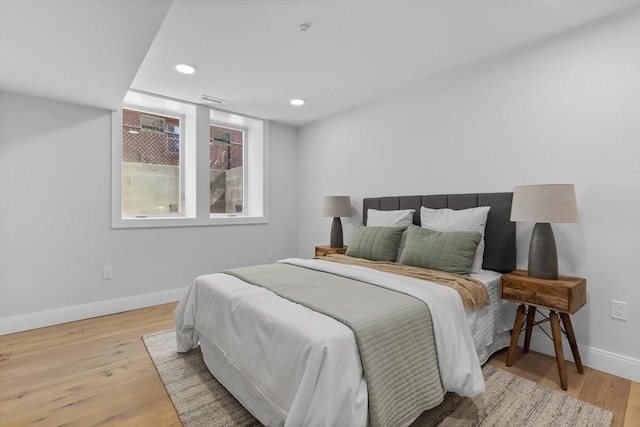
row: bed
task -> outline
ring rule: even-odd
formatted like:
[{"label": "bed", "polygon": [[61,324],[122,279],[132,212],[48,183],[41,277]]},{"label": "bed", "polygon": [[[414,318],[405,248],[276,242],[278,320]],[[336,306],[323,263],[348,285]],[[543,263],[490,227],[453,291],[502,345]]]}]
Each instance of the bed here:
[{"label": "bed", "polygon": [[[374,393],[379,382],[390,382],[385,375],[374,377],[370,355],[362,347],[366,333],[358,332],[314,305],[314,310],[297,302],[297,286],[288,289],[294,296],[281,297],[281,285],[275,282],[273,289],[254,282],[254,277],[273,273],[275,279],[299,272],[333,278],[328,295],[345,288],[341,281],[374,283],[375,292],[385,292],[379,298],[385,299],[390,294],[410,294],[410,298],[429,310],[430,325],[425,333],[425,351],[433,346],[432,356],[426,357],[420,352],[419,363],[427,359],[436,366],[436,380],[440,389],[423,408],[434,407],[448,390],[469,397],[485,391],[480,367],[494,351],[508,346],[510,325],[502,320],[505,304],[499,298],[501,273],[515,270],[515,224],[509,221],[512,193],[481,193],[473,194],[383,197],[363,199],[363,225],[373,221],[368,215],[413,210],[410,228],[418,233],[423,209],[464,211],[479,207],[489,207],[484,228],[484,255],[480,269],[469,275],[485,287],[488,302],[479,309],[467,309],[457,291],[416,278],[326,259],[284,259],[269,270],[248,268],[198,277],[176,309],[175,316],[178,351],[185,352],[200,345],[206,365],[212,373],[259,421],[268,426],[329,425],[347,425],[352,426],[409,424],[419,414],[395,413],[398,400],[391,400],[391,411],[377,398],[390,391]],[[385,366],[401,370],[413,377],[411,369],[424,374],[425,381],[434,381],[433,372],[411,364],[416,360],[394,359],[398,357],[413,357],[389,351]],[[406,320],[403,313],[384,324],[419,325],[422,320]],[[365,315],[384,310],[367,306]],[[367,295],[367,304],[373,304],[376,297]],[[391,330],[387,335],[409,335]],[[410,395],[418,394],[414,388],[406,392]],[[447,229],[441,235],[453,235]],[[407,240],[407,249],[415,242]]]}]

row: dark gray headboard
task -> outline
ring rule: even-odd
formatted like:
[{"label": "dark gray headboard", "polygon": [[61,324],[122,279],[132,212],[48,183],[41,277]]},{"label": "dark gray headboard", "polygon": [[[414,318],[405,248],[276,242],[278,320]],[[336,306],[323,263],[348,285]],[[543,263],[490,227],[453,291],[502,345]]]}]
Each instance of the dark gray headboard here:
[{"label": "dark gray headboard", "polygon": [[485,248],[483,265],[484,269],[502,272],[514,271],[516,267],[516,224],[510,221],[512,198],[512,193],[508,193],[484,193],[441,195],[404,196],[368,198],[363,199],[363,223],[366,224],[367,213],[368,209],[386,210],[415,209],[413,224],[420,225],[420,206],[436,209],[444,208],[455,209],[463,209],[481,206],[490,206],[485,232]]}]

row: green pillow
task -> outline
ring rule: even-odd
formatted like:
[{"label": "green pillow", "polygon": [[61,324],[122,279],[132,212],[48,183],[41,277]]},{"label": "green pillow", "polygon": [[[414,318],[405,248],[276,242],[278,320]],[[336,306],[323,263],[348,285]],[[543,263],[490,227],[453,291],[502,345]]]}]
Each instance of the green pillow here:
[{"label": "green pillow", "polygon": [[477,247],[482,238],[482,234],[478,232],[455,231],[451,232],[438,232],[412,225],[407,231],[406,242],[399,261],[400,264],[408,265],[465,275],[469,275]]},{"label": "green pillow", "polygon": [[346,254],[348,256],[368,259],[374,261],[388,261],[395,262],[401,237],[405,227],[368,227],[363,225],[359,225],[354,232],[349,243]]}]

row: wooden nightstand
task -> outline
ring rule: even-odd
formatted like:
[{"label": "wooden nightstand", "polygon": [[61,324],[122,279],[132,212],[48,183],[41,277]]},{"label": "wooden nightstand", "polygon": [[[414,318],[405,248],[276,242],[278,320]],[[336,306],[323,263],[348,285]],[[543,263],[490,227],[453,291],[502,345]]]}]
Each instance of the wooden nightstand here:
[{"label": "wooden nightstand", "polygon": [[318,257],[325,256],[329,254],[345,254],[348,247],[344,246],[344,247],[333,248],[327,245],[323,245],[321,246],[316,246],[315,249],[315,256]]},{"label": "wooden nightstand", "polygon": [[[578,277],[561,276],[556,280],[542,279],[528,276],[525,270],[517,270],[502,276],[502,298],[508,300],[519,303],[512,333],[511,340],[506,362],[506,366],[511,366],[517,342],[526,317],[524,353],[528,353],[533,326],[538,326],[546,321],[550,321],[559,375],[562,389],[567,390],[567,376],[565,367],[561,332],[565,333],[570,344],[575,363],[580,374],[584,372],[570,318],[570,314],[576,313],[586,302],[586,280]],[[539,307],[550,310],[549,317],[536,322],[535,317]],[[565,330],[561,329],[558,317],[559,312]]]}]

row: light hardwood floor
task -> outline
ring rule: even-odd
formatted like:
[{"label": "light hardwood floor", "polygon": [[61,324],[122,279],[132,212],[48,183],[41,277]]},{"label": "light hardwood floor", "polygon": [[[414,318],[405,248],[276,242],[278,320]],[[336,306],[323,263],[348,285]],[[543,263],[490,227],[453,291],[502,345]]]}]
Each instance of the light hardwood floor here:
[{"label": "light hardwood floor", "polygon": [[[173,311],[175,303],[158,306],[19,333],[0,337],[0,426],[38,425],[43,426],[73,425],[180,426],[180,421],[147,353],[141,335],[173,328]],[[612,411],[614,415],[613,426],[640,426],[640,384],[585,367],[584,375],[578,375],[572,363],[568,367],[568,394]],[[511,368],[505,368],[506,352],[498,353],[488,363],[560,391],[557,371],[554,358],[532,352],[526,355],[519,351]]]}]

